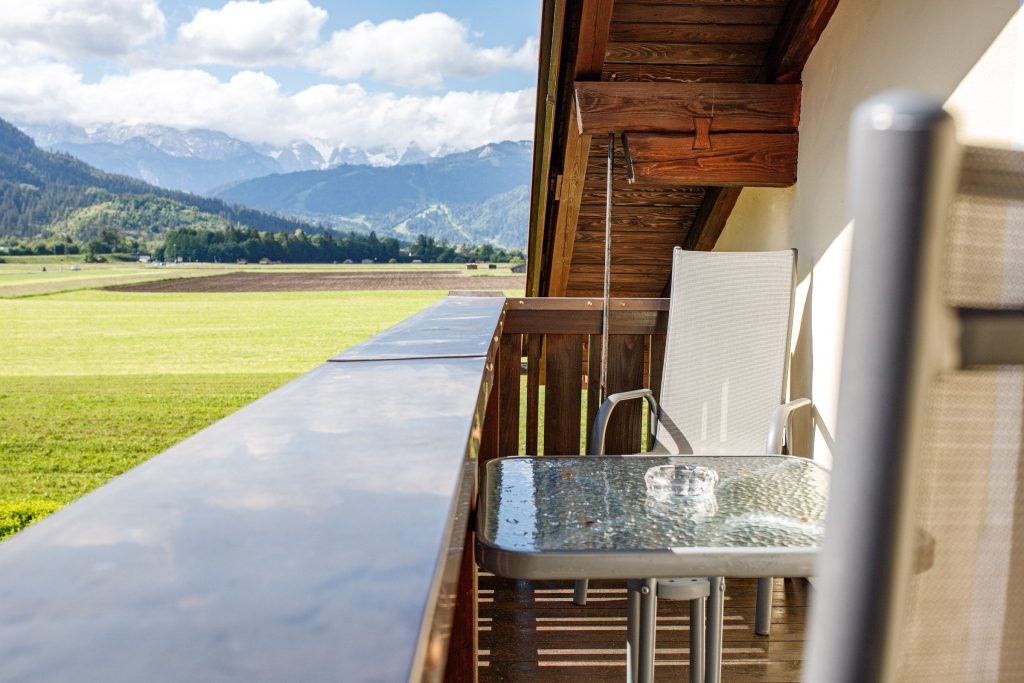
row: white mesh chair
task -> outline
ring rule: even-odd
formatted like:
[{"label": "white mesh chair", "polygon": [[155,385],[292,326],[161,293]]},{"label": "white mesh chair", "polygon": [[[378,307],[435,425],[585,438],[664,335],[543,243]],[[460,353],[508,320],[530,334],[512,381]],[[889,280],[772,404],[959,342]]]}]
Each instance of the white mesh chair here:
[{"label": "white mesh chair", "polygon": [[939,104],[907,92],[892,92],[867,101],[856,113],[851,148],[855,227],[830,510],[811,618],[804,681],[838,683],[1024,681],[1024,152],[957,148],[951,121]]},{"label": "white mesh chair", "polygon": [[[650,390],[643,389],[611,395],[604,402],[595,421],[591,442],[595,456],[603,454],[606,428],[613,408],[624,400],[645,398],[652,410],[654,452],[672,454],[727,455],[782,454],[785,449],[790,418],[794,409],[811,404],[806,398],[785,403],[793,303],[796,251],[742,253],[685,251],[677,248],[674,252],[669,320],[659,406]],[[697,601],[702,609],[708,586],[682,579],[659,582],[658,597]],[[758,581],[756,633],[769,633],[773,578],[763,578]],[[577,582],[575,602],[586,603],[586,581]]]}]

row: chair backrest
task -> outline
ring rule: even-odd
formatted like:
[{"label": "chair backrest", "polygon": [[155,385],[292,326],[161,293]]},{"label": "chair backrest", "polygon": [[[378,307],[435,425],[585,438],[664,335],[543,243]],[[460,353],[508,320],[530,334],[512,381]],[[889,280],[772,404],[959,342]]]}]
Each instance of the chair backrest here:
[{"label": "chair backrest", "polygon": [[794,250],[771,252],[695,252],[678,249],[674,250],[671,296],[656,448],[659,452],[710,454],[763,454],[772,411],[784,400],[792,312],[796,254]]},{"label": "chair backrest", "polygon": [[952,122],[938,104],[909,93],[886,93],[863,104],[854,115],[851,171],[855,222],[833,482],[825,544],[812,611],[803,681],[840,683],[1024,681],[1024,341],[1024,153],[956,147]]}]

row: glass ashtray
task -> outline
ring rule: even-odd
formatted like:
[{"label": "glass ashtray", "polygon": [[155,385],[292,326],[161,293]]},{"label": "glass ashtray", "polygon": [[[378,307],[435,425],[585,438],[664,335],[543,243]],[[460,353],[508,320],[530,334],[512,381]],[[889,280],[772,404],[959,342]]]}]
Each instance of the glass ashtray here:
[{"label": "glass ashtray", "polygon": [[646,472],[644,477],[648,493],[660,499],[680,497],[687,498],[706,496],[712,493],[719,480],[719,476],[716,470],[706,467],[694,465],[670,464],[651,467]]}]

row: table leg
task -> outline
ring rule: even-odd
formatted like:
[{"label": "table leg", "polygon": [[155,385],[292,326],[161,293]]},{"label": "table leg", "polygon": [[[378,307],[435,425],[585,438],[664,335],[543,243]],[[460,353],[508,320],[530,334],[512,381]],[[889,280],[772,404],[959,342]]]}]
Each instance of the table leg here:
[{"label": "table leg", "polygon": [[690,655],[690,683],[704,683],[705,673],[705,655],[706,651],[705,638],[705,612],[707,599],[703,597],[689,601],[690,614],[689,633]]},{"label": "table leg", "polygon": [[769,635],[772,614],[773,582],[773,578],[769,577],[762,577],[757,580],[756,614],[755,617],[755,633],[758,635]]},{"label": "table leg", "polygon": [[707,641],[706,668],[705,683],[720,683],[721,679],[722,647],[724,612],[724,600],[725,582],[723,577],[709,577],[710,585],[710,595],[708,600],[706,637]]},{"label": "table leg", "polygon": [[640,642],[639,637],[639,630],[641,618],[641,591],[645,581],[639,579],[627,581],[627,635],[626,654],[627,662],[626,677],[627,683],[638,683],[639,651]]},{"label": "table leg", "polygon": [[657,584],[656,579],[645,579],[640,590],[639,651],[638,683],[653,683],[654,677],[654,669],[656,630],[657,602]]}]

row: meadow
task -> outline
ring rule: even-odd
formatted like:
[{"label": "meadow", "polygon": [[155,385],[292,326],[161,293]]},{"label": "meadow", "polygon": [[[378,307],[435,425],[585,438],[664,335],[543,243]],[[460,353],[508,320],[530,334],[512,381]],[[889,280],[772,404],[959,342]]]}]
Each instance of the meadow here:
[{"label": "meadow", "polygon": [[87,289],[0,300],[0,539],[12,533],[320,363],[338,351],[380,331],[443,297],[445,291],[271,292],[239,293],[143,293]]}]

